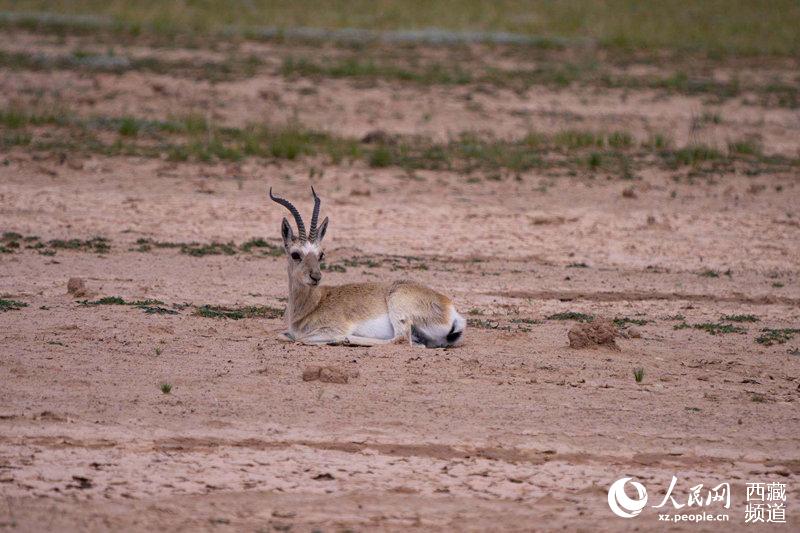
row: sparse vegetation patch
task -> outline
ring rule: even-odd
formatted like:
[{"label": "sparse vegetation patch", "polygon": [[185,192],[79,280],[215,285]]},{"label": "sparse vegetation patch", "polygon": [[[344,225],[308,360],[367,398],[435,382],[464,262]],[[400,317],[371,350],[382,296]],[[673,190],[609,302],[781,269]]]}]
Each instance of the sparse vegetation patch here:
[{"label": "sparse vegetation patch", "polygon": [[595,316],[579,312],[568,311],[566,312],[562,312],[556,313],[546,317],[549,320],[572,320],[580,322],[591,322]]},{"label": "sparse vegetation patch", "polygon": [[733,315],[723,315],[720,319],[721,321],[732,322],[757,322],[760,320],[757,316],[750,314],[735,314]]},{"label": "sparse vegetation patch", "polygon": [[4,299],[0,299],[0,312],[5,312],[14,310],[18,310],[28,306],[28,304],[20,301]]},{"label": "sparse vegetation patch", "polygon": [[761,330],[761,334],[755,339],[755,342],[767,346],[771,346],[775,344],[783,344],[794,338],[796,334],[800,333],[800,329],[794,328],[787,328],[779,329],[765,328]]},{"label": "sparse vegetation patch", "polygon": [[261,238],[254,238],[240,245],[239,247],[243,252],[252,253],[258,252],[261,255],[276,257],[283,255],[284,251],[281,246],[268,242]]},{"label": "sparse vegetation patch", "polygon": [[194,313],[195,315],[207,318],[224,318],[236,320],[247,318],[269,318],[267,319],[281,318],[285,310],[268,306],[248,306],[236,308],[219,306],[204,305],[197,308]]},{"label": "sparse vegetation patch", "polygon": [[111,249],[110,241],[106,238],[102,237],[96,237],[86,240],[74,238],[72,239],[54,239],[44,242],[37,236],[29,235],[25,236],[16,232],[4,232],[0,238],[0,253],[12,253],[24,249],[38,250],[42,255],[54,255],[57,250],[65,250],[89,252],[103,254],[108,253]]},{"label": "sparse vegetation patch", "polygon": [[625,327],[632,324],[640,326],[646,325],[649,321],[645,319],[638,319],[627,317],[618,317],[613,319],[613,323],[618,327]]},{"label": "sparse vegetation patch", "polygon": [[[635,179],[638,167],[655,153],[666,168],[688,167],[705,172],[708,165],[726,169],[735,161],[742,159],[752,165],[781,167],[800,166],[800,160],[732,151],[725,155],[707,146],[693,145],[678,149],[652,147],[647,143],[637,144],[631,134],[625,131],[600,132],[569,129],[547,135],[533,130],[516,139],[499,139],[487,134],[463,133],[443,142],[419,136],[403,136],[379,139],[368,143],[306,128],[296,122],[274,127],[255,123],[238,128],[215,123],[202,116],[188,115],[163,121],[143,120],[131,117],[101,117],[83,118],[63,109],[58,115],[34,105],[31,109],[15,106],[5,114],[25,119],[13,119],[14,129],[9,129],[0,140],[8,148],[20,142],[37,151],[65,151],[99,153],[108,156],[124,155],[168,159],[174,161],[237,161],[250,157],[291,160],[309,156],[324,156],[334,164],[347,160],[362,159],[375,168],[401,167],[411,175],[417,170],[448,170],[466,173],[482,173],[486,178],[499,180],[536,168],[582,168],[594,173],[602,171],[623,179]],[[46,136],[39,129],[28,131],[36,123],[49,129]]]},{"label": "sparse vegetation patch", "polygon": [[691,328],[705,331],[712,335],[736,333],[739,334],[743,334],[747,332],[747,330],[741,327],[732,324],[716,323],[706,323],[690,324],[683,322],[672,327],[677,330]]},{"label": "sparse vegetation patch", "polygon": [[[132,71],[140,71],[199,80],[220,81],[230,81],[254,76],[263,63],[259,58],[251,55],[244,55],[240,57],[229,57],[219,61],[195,60],[191,59],[167,60],[153,56],[133,57],[111,53],[92,53],[76,50],[71,53],[55,55],[34,54],[23,52],[12,52],[0,51],[0,66],[10,70],[72,70],[88,72],[105,72],[119,74]],[[129,134],[136,135],[137,126],[133,122],[119,128]]]},{"label": "sparse vegetation patch", "polygon": [[239,245],[232,242],[224,243],[217,242],[205,243],[187,243],[157,241],[145,238],[141,238],[136,241],[135,251],[146,252],[156,249],[177,249],[184,254],[196,257],[211,255],[234,255],[241,252],[264,256],[276,257],[283,254],[283,248],[260,238],[254,238]]},{"label": "sparse vegetation patch", "polygon": [[120,297],[116,296],[108,296],[93,301],[85,300],[78,302],[81,305],[87,307],[91,306],[110,305],[132,306],[141,309],[147,314],[164,314],[169,315],[178,314],[177,310],[164,307],[164,302],[155,299],[151,299],[131,301],[127,301]]}]

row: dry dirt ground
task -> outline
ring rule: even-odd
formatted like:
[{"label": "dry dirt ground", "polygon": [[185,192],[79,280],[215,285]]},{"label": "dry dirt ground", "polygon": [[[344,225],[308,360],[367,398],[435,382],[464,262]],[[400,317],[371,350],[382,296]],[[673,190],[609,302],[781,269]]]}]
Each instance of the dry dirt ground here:
[{"label": "dry dirt ground", "polygon": [[[691,485],[732,485],[729,528],[744,529],[746,482],[787,483],[787,531],[800,525],[800,332],[800,192],[797,165],[750,172],[736,164],[694,176],[643,161],[632,179],[530,168],[513,177],[466,179],[460,172],[371,167],[363,160],[332,163],[321,157],[203,162],[10,146],[0,164],[0,228],[6,253],[0,254],[0,298],[28,305],[0,313],[0,528],[14,531],[73,530],[355,531],[430,530],[652,529],[658,526],[656,508],[628,521],[611,514],[606,501],[610,483],[629,476],[646,484],[653,505],[661,501],[673,475],[679,478],[674,495],[684,504]],[[248,43],[268,65],[245,79],[213,83],[149,72],[102,73],[50,67],[0,71],[3,104],[51,96],[81,115],[150,117],[201,109],[234,126],[252,120],[279,122],[294,117],[315,128],[358,138],[377,127],[391,134],[422,133],[441,140],[471,128],[511,138],[525,128],[628,129],[639,142],[651,131],[667,131],[679,146],[694,138],[719,146],[743,135],[759,135],[765,153],[797,158],[800,147],[800,117],[796,109],[753,105],[734,98],[712,106],[718,118],[699,128],[697,118],[708,108],[702,96],[584,87],[535,87],[522,91],[336,78],[294,79],[267,69],[291,44]],[[411,277],[449,294],[470,322],[464,346],[454,349],[315,347],[279,343],[286,292],[285,260],[263,245],[245,252],[240,245],[257,236],[277,245],[282,210],[265,197],[268,185],[310,211],[309,183],[323,196],[323,214],[331,217],[324,284]],[[570,312],[619,320],[618,350],[569,348]],[[3,50],[54,53],[93,46],[19,31],[0,37]],[[349,376],[347,384],[302,380],[305,368],[331,365]],[[213,57],[212,51],[150,48],[143,44],[130,48],[129,54]],[[259,315],[240,319],[202,316],[206,304]],[[86,295],[67,294],[70,277],[85,279]],[[221,250],[156,243],[234,243]],[[715,523],[673,525],[674,530],[714,530]],[[142,305],[97,305],[105,297],[118,297]],[[745,314],[744,322],[721,317]]]}]

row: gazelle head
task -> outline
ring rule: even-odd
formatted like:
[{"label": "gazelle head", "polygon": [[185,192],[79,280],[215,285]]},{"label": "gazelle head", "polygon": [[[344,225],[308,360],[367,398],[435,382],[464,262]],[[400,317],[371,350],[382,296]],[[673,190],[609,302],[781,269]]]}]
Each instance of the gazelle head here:
[{"label": "gazelle head", "polygon": [[290,280],[298,284],[310,286],[315,286],[320,283],[322,276],[320,268],[320,262],[325,256],[321,245],[328,226],[328,216],[317,226],[321,201],[312,187],[312,193],[314,200],[314,206],[309,233],[307,236],[304,222],[298,210],[287,200],[273,195],[270,187],[269,196],[275,202],[287,208],[294,218],[299,233],[295,235],[293,229],[288,220],[284,216],[281,226],[281,233],[287,257]]}]

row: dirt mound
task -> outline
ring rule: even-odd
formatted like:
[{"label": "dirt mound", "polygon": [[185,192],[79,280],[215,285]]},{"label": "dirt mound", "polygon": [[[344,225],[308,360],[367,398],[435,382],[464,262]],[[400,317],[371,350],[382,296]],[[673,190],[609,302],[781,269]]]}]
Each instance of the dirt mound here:
[{"label": "dirt mound", "polygon": [[87,292],[86,285],[84,279],[77,277],[70,277],[67,284],[67,289],[68,293],[74,296],[79,297],[85,296]]},{"label": "dirt mound", "polygon": [[611,320],[603,318],[595,318],[592,322],[576,324],[568,333],[569,343],[570,347],[575,349],[592,348],[602,346],[618,350],[619,348],[615,342],[615,338],[620,336],[619,331]]},{"label": "dirt mound", "polygon": [[302,377],[303,381],[313,381],[318,380],[322,382],[343,384],[348,383],[349,379],[352,376],[347,371],[331,366],[309,366],[303,372]]}]

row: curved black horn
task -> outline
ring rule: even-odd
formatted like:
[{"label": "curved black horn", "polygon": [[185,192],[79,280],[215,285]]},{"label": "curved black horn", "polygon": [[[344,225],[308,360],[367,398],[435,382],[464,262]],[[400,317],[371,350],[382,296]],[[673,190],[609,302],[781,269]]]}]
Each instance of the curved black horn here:
[{"label": "curved black horn", "polygon": [[305,241],[306,239],[305,225],[299,212],[292,203],[285,199],[272,195],[272,189],[270,186],[269,195],[271,200],[285,207],[290,211],[294,218],[298,229],[299,237],[300,241]]},{"label": "curved black horn", "polygon": [[317,239],[317,225],[320,207],[321,201],[319,197],[315,193],[313,186],[311,188],[314,201],[314,206],[311,221],[309,235],[309,240],[313,242]]}]

